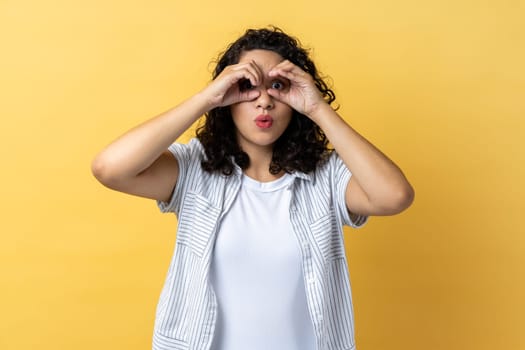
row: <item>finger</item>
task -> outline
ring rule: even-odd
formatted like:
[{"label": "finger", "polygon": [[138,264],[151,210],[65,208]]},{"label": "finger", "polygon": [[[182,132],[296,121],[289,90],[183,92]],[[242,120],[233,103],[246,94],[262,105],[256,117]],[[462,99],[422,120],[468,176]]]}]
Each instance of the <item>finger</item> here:
[{"label": "finger", "polygon": [[255,63],[256,62],[251,61],[251,62],[242,63],[237,65],[233,67],[233,70],[243,75],[237,80],[243,79],[242,78],[250,80],[251,84],[254,86],[260,85],[259,84],[261,80],[262,74],[260,70]]},{"label": "finger", "polygon": [[230,85],[232,86],[238,83],[242,80],[244,79],[250,81],[251,85],[253,85],[253,86],[257,84],[257,78],[255,74],[251,69],[245,68],[244,69],[240,69],[233,71],[229,81]]},{"label": "finger", "polygon": [[[298,89],[301,90],[308,89],[314,86],[313,80],[308,77],[302,77],[297,74],[292,72],[282,71],[278,70],[276,72],[280,79],[286,80],[288,82],[287,86],[286,91]],[[282,92],[284,91],[279,91]]]},{"label": "finger", "polygon": [[289,60],[286,59],[278,63],[274,68],[284,68],[286,67],[288,69],[293,67],[297,67],[296,65]]},{"label": "finger", "polygon": [[259,83],[263,81],[264,77],[264,73],[261,67],[253,60],[252,59],[250,63],[253,68],[254,68],[257,73],[257,77],[258,79],[257,83]]},{"label": "finger", "polygon": [[291,67],[284,66],[286,67],[275,68],[268,74],[271,76],[280,76],[285,78],[291,81],[296,83],[305,82],[312,79],[310,75],[299,68],[295,66]]},{"label": "finger", "polygon": [[293,73],[294,72],[278,69],[274,70],[273,69],[271,76],[274,77],[275,77],[279,76],[287,79],[291,81],[296,81],[298,78],[297,74]]},{"label": "finger", "polygon": [[276,89],[267,89],[267,92],[268,94],[281,102],[288,104],[287,98],[285,97],[288,96],[284,93]]},{"label": "finger", "polygon": [[242,92],[240,95],[240,101],[250,101],[255,99],[259,97],[260,93],[260,91],[258,90],[248,90],[250,91]]},{"label": "finger", "polygon": [[270,76],[275,75],[278,71],[282,71],[293,72],[297,74],[305,72],[300,68],[288,60],[284,60],[271,69],[269,73]]},{"label": "finger", "polygon": [[223,107],[238,103],[240,102],[251,101],[255,99],[260,95],[260,91],[258,90],[253,90],[241,91],[237,88],[234,89],[236,90],[229,91],[229,92],[225,97],[222,104],[220,105]]}]

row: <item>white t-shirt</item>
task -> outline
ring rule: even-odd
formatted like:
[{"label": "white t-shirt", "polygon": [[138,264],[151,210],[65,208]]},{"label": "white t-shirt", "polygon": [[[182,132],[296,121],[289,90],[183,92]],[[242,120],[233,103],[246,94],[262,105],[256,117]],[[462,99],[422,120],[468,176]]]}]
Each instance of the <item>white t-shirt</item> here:
[{"label": "white t-shirt", "polygon": [[274,181],[262,183],[243,175],[241,188],[232,206],[221,222],[214,249],[210,274],[211,281],[218,300],[218,316],[212,350],[311,350],[315,348],[315,339],[312,323],[307,305],[299,245],[291,226],[289,215],[290,195],[290,186],[295,176],[287,174]]}]

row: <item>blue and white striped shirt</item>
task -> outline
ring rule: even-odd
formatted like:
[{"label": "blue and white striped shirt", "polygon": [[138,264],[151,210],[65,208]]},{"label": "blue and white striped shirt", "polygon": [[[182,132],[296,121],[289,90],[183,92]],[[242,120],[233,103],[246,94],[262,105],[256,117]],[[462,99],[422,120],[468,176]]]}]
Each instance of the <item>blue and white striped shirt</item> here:
[{"label": "blue and white striped shirt", "polygon": [[[203,147],[197,139],[192,139],[187,145],[175,143],[169,148],[178,160],[179,176],[170,202],[157,202],[161,212],[174,212],[178,218],[176,246],[157,308],[153,339],[153,350],[208,350],[212,344],[217,314],[217,301],[209,277],[210,264],[217,230],[221,219],[228,210],[240,188],[242,171],[238,166],[231,176],[205,172],[201,166],[201,160],[205,157]],[[312,318],[318,350],[355,350],[353,311],[350,284],[343,240],[343,225],[358,227],[364,224],[368,218],[360,215],[352,221],[345,203],[345,192],[351,173],[334,151],[326,164],[308,174],[297,172],[293,174],[294,178],[290,208],[290,219],[300,245],[308,308]]]}]

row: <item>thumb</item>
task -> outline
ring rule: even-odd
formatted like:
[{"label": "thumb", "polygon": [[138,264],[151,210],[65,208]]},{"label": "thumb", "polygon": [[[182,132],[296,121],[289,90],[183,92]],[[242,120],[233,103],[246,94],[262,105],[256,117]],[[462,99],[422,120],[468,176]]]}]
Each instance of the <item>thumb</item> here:
[{"label": "thumb", "polygon": [[250,91],[243,92],[241,93],[240,98],[241,101],[248,101],[256,99],[260,95],[260,91],[256,90],[248,90]]},{"label": "thumb", "polygon": [[286,104],[285,97],[286,95],[280,91],[276,89],[267,89],[267,93],[271,96],[282,102],[285,102]]}]

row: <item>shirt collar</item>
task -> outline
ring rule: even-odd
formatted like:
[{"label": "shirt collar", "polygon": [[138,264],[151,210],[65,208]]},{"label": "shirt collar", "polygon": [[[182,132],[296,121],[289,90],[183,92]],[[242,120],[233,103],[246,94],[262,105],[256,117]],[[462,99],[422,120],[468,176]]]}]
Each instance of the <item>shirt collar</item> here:
[{"label": "shirt collar", "polygon": [[304,173],[299,171],[295,171],[291,174],[297,178],[299,178],[305,180],[312,181],[313,177],[312,173]]},{"label": "shirt collar", "polygon": [[[298,171],[295,171],[290,174],[296,178],[299,178],[304,180],[311,181],[313,180],[313,177],[312,173],[306,173]],[[234,161],[233,163],[234,167],[233,172],[234,175],[240,178],[242,175],[242,170]]]}]

